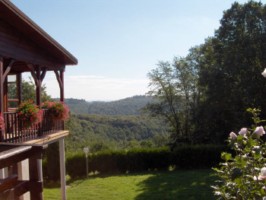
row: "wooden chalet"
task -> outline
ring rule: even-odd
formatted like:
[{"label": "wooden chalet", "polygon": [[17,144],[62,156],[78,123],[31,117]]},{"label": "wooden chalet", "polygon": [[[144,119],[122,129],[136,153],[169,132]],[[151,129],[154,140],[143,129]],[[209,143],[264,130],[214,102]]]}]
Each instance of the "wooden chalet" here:
[{"label": "wooden chalet", "polygon": [[[41,87],[47,71],[52,71],[57,79],[60,90],[60,100],[64,102],[64,73],[66,65],[76,65],[78,60],[52,38],[13,4],[8,0],[0,0],[0,113],[4,116],[5,128],[0,131],[0,199],[26,199],[25,193],[33,200],[44,199],[42,194],[43,188],[42,161],[43,150],[50,144],[55,142],[59,142],[59,150],[60,160],[62,199],[66,199],[65,190],[65,180],[64,139],[69,133],[64,127],[63,122],[58,122],[54,125],[45,123],[48,117],[43,111],[43,122],[31,128],[25,129],[18,125],[19,119],[14,107],[20,104],[23,95],[21,89],[22,73],[29,72],[31,74],[36,86],[36,105],[41,106]],[[11,96],[9,90],[10,86],[15,87],[16,95]]]}]

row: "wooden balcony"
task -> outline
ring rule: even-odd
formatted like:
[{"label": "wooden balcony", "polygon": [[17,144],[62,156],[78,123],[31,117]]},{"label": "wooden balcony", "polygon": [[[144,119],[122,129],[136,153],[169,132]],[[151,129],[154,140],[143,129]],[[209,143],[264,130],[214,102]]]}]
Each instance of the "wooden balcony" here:
[{"label": "wooden balcony", "polygon": [[64,122],[57,120],[53,120],[47,111],[48,110],[43,110],[43,119],[41,123],[33,126],[29,128],[24,128],[22,120],[18,117],[18,113],[14,112],[5,112],[3,116],[4,116],[5,126],[5,130],[1,132],[0,144],[14,144],[19,145],[17,144],[30,145],[43,145],[60,138],[67,136],[69,132],[64,129]]}]

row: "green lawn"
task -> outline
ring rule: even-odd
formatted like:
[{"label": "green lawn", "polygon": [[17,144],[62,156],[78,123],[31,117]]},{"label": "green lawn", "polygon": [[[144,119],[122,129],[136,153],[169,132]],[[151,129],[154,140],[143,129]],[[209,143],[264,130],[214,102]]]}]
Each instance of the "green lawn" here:
[{"label": "green lawn", "polygon": [[[214,178],[210,176],[211,170],[192,170],[190,171],[183,171],[163,172],[140,174],[118,175],[103,177],[92,177],[85,179],[75,181],[70,184],[67,189],[67,198],[70,200],[140,200],[198,200],[210,200],[214,199],[210,185],[213,184]],[[61,196],[59,188],[44,188],[44,200],[59,200]]]}]

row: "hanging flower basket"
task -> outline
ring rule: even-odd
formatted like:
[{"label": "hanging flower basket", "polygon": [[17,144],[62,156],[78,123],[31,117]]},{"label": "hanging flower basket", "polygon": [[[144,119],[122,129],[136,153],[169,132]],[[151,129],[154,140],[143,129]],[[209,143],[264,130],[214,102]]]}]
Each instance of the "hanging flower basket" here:
[{"label": "hanging flower basket", "polygon": [[24,128],[29,128],[35,125],[36,125],[42,121],[43,112],[42,110],[38,108],[38,106],[34,104],[32,100],[27,100],[29,101],[22,102],[17,109],[18,116],[21,121],[23,129]]},{"label": "hanging flower basket", "polygon": [[61,102],[45,102],[42,107],[43,109],[47,109],[47,111],[49,115],[55,121],[63,120],[64,121],[68,119],[69,117],[69,109],[67,105],[65,103]]}]

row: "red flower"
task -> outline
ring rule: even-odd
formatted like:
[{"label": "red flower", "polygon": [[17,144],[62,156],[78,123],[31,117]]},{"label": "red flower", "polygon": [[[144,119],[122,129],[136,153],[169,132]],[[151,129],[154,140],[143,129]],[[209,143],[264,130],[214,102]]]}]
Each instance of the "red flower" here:
[{"label": "red flower", "polygon": [[42,120],[42,110],[39,109],[38,106],[33,103],[34,102],[30,100],[28,101],[22,102],[19,106],[17,110],[19,118],[21,119],[24,127],[27,128],[28,128],[37,124],[41,122]]},{"label": "red flower", "polygon": [[65,103],[61,102],[45,102],[44,104],[43,102],[42,108],[47,109],[49,113],[53,118],[55,120],[67,120],[69,117],[69,109],[67,105]]}]

